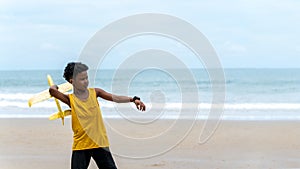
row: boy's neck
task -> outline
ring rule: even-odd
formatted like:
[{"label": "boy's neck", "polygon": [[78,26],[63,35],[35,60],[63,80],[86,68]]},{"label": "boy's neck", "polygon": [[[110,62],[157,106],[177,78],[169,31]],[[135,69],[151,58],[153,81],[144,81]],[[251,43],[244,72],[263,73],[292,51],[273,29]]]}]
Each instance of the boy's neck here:
[{"label": "boy's neck", "polygon": [[74,92],[73,92],[78,98],[83,99],[87,99],[88,95],[89,95],[88,90],[89,89],[82,90],[74,89]]}]

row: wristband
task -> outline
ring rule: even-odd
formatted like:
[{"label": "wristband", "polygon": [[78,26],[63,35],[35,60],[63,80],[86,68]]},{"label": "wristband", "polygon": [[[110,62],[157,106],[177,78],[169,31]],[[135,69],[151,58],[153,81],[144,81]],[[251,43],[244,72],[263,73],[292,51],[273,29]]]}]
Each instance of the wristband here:
[{"label": "wristband", "polygon": [[133,102],[135,102],[135,100],[140,100],[140,98],[136,96],[133,97]]}]

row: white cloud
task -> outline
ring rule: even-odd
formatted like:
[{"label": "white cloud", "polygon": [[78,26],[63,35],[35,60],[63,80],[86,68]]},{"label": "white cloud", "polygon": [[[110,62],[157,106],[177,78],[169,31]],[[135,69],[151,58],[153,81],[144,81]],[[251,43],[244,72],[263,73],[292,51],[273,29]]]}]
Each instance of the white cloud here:
[{"label": "white cloud", "polygon": [[58,46],[54,44],[47,42],[45,42],[41,44],[40,47],[41,50],[52,50],[50,51],[57,50],[55,51],[60,50],[61,50],[61,47]]},{"label": "white cloud", "polygon": [[232,41],[226,41],[223,45],[223,50],[228,53],[237,54],[241,54],[246,52],[247,51],[246,47],[240,44],[231,42]]},{"label": "white cloud", "polygon": [[300,54],[300,46],[296,46],[295,49],[296,52],[299,52],[297,55],[299,56]]}]

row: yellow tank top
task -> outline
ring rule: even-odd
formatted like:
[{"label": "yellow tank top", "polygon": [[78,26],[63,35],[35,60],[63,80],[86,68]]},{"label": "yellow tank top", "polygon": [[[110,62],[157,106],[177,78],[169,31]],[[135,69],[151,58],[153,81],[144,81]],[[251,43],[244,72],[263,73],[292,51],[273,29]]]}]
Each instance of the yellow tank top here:
[{"label": "yellow tank top", "polygon": [[81,100],[73,94],[69,94],[71,108],[72,112],[72,129],[74,133],[73,138],[73,150],[80,150],[96,148],[103,147],[108,147],[109,143],[101,112],[97,98],[96,94],[95,89],[89,87],[89,97],[85,100]]}]

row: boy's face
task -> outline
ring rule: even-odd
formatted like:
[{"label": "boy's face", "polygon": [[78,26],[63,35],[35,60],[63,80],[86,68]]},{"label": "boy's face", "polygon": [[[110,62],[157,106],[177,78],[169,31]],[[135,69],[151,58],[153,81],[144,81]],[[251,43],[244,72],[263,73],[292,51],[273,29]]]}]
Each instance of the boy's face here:
[{"label": "boy's face", "polygon": [[72,80],[73,87],[77,89],[78,90],[86,90],[89,84],[88,77],[88,75],[87,71],[83,71],[83,72],[77,74],[77,76],[73,79]]}]

